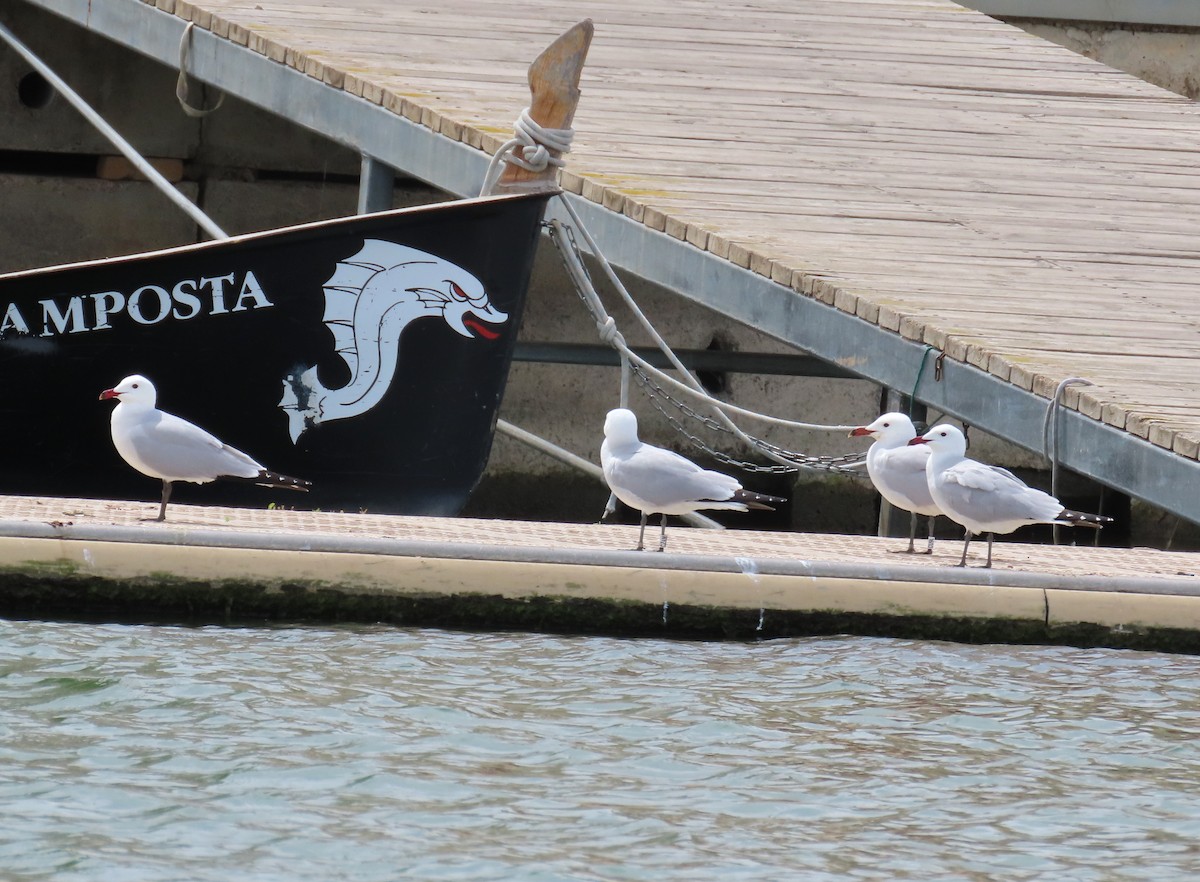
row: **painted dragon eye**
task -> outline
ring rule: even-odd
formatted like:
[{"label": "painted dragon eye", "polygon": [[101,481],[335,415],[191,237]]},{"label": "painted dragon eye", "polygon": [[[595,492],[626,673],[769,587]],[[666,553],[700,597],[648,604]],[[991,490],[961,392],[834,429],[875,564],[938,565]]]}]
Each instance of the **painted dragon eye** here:
[{"label": "painted dragon eye", "polygon": [[470,299],[466,292],[458,285],[454,282],[449,280],[448,279],[452,295],[456,300],[467,301]]}]

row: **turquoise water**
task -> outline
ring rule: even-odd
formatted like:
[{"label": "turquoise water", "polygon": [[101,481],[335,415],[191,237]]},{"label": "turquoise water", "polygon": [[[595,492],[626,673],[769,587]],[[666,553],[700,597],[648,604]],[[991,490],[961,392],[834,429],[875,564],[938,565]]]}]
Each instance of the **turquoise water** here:
[{"label": "turquoise water", "polygon": [[856,638],[700,643],[364,628],[243,629],[104,626],[0,621],[0,878],[65,880],[656,880],[1181,880],[1200,876],[1200,659],[1159,654],[1038,647],[978,646]]}]

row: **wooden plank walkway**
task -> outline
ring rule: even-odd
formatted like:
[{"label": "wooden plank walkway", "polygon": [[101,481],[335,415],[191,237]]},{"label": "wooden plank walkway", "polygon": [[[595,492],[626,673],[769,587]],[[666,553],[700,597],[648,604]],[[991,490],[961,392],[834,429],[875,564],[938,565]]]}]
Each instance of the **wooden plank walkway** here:
[{"label": "wooden plank walkway", "polygon": [[583,80],[585,102],[564,188],[778,282],[1047,397],[1066,376],[1085,376],[1096,385],[1066,390],[1065,405],[1195,460],[1200,454],[1200,302],[1193,291],[1200,260],[1200,110],[1191,102],[945,0],[766,0],[752,5],[693,3],[448,0],[432,6],[361,0],[298,3],[285,0],[157,0],[156,7],[489,153],[510,135],[515,108],[525,99],[524,68],[549,39],[585,16],[595,19],[597,32]]}]

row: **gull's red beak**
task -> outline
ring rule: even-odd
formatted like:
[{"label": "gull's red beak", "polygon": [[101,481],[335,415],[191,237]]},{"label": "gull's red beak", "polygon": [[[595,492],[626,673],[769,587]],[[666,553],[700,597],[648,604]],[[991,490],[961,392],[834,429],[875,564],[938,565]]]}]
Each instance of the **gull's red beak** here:
[{"label": "gull's red beak", "polygon": [[858,427],[849,432],[848,437],[856,437],[867,436],[871,434],[871,430],[865,427]]},{"label": "gull's red beak", "polygon": [[98,400],[106,400],[120,397],[119,394],[113,389],[106,389],[100,393]]},{"label": "gull's red beak", "polygon": [[924,444],[929,443],[927,439],[921,436],[917,436],[908,442],[908,446],[920,444]]}]

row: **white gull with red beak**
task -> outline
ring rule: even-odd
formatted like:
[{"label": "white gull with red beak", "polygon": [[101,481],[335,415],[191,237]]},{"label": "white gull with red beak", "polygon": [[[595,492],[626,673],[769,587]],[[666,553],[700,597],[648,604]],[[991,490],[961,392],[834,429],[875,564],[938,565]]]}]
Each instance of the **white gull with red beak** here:
[{"label": "white gull with red beak", "polygon": [[1097,528],[1112,522],[1112,518],[1068,510],[1051,495],[1026,485],[1010,472],[1002,468],[984,464],[966,457],[966,441],[961,429],[943,423],[909,442],[913,445],[926,444],[932,450],[927,467],[927,477],[932,498],[945,515],[967,529],[960,566],[965,566],[968,546],[973,534],[988,533],[988,555],[985,567],[992,567],[992,543],[995,533],[1008,534],[1022,526],[1036,524],[1056,524]]},{"label": "white gull with red beak", "polygon": [[307,491],[310,482],[272,472],[243,452],[224,443],[203,429],[181,418],[156,409],[156,388],[146,377],[133,374],[99,395],[100,400],[116,399],[118,403],[111,415],[111,432],[114,445],[120,456],[137,471],[163,481],[160,512],[156,520],[164,521],[173,482],[207,483],[220,479],[248,481],[262,486]]},{"label": "white gull with red beak", "polygon": [[882,415],[869,425],[856,428],[849,433],[850,437],[869,436],[876,439],[867,452],[866,464],[869,477],[883,498],[893,506],[912,514],[907,553],[915,553],[916,514],[928,517],[928,545],[925,554],[932,553],[934,542],[934,518],[942,513],[932,498],[926,475],[926,466],[930,453],[928,446],[909,446],[909,441],[918,435],[910,418],[905,414],[893,412]]},{"label": "white gull with red beak", "polygon": [[641,512],[641,528],[636,550],[644,550],[644,533],[649,513],[662,514],[659,552],[665,549],[667,516],[684,514],[701,510],[774,510],[772,505],[786,503],[786,499],[744,490],[735,478],[718,472],[704,469],[677,453],[642,442],[638,439],[636,415],[628,409],[620,408],[608,412],[604,426],[605,438],[601,447],[601,460],[604,477],[613,493],[625,504]]}]

